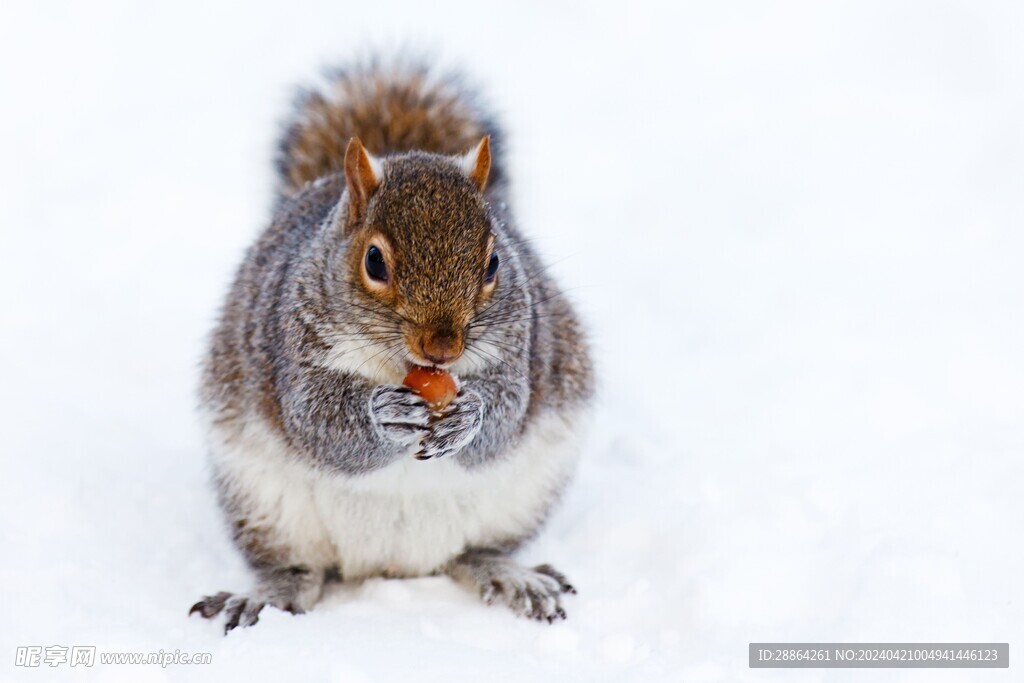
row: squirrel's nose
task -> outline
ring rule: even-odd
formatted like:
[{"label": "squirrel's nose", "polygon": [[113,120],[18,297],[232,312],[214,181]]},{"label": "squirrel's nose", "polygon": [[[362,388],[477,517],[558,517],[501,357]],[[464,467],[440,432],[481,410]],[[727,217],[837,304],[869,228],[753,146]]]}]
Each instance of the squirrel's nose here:
[{"label": "squirrel's nose", "polygon": [[420,350],[424,358],[437,365],[444,365],[457,359],[463,353],[463,343],[460,335],[452,332],[435,332],[423,334],[420,339]]}]

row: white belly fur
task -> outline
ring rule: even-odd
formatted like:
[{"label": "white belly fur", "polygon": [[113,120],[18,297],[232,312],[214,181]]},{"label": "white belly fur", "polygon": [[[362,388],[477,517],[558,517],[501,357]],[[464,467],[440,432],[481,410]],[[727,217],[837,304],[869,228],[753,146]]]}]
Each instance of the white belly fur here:
[{"label": "white belly fur", "polygon": [[232,491],[245,494],[248,522],[274,528],[274,537],[287,542],[295,561],[321,567],[338,565],[345,580],[387,573],[402,576],[429,574],[466,547],[505,541],[533,531],[555,492],[571,474],[578,456],[577,416],[551,415],[536,418],[513,453],[496,463],[467,472],[450,458],[422,461],[411,458],[361,477],[327,474],[310,469],[260,418],[254,417],[240,427],[219,427],[213,429],[212,462],[218,476],[230,478]]}]

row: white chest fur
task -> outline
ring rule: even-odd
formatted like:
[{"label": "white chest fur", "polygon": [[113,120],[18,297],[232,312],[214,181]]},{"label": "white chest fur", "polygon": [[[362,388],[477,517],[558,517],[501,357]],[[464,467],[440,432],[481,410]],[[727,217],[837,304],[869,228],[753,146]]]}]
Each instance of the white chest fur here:
[{"label": "white chest fur", "polygon": [[364,476],[356,478],[319,473],[302,464],[302,460],[257,417],[246,422],[243,428],[215,428],[213,435],[212,461],[216,472],[241,499],[248,521],[268,529],[277,543],[288,548],[294,562],[326,567],[337,564],[347,580],[386,572],[407,577],[431,572],[466,547],[509,540],[534,529],[557,491],[571,474],[578,454],[574,418],[552,415],[536,419],[513,452],[496,464],[467,471],[450,458],[420,462],[411,458]]}]

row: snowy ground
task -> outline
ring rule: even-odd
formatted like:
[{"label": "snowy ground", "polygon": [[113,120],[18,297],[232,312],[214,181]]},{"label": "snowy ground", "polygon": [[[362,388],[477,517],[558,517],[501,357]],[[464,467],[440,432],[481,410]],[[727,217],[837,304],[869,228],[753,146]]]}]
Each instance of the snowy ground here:
[{"label": "snowy ground", "polygon": [[[3,437],[0,680],[29,677],[12,664],[18,645],[96,645],[100,651],[210,651],[210,666],[57,668],[68,680],[243,680],[404,680],[1011,681],[1023,662],[1024,280],[1024,8],[1015,3],[840,2],[836,3],[673,3],[666,7],[559,3],[462,4],[246,3],[6,3],[0,13],[0,317],[0,416]],[[293,83],[363,47],[426,46],[446,64],[463,64],[486,88],[508,123],[519,218],[589,319],[603,377],[598,423],[574,487],[548,531],[523,554],[564,568],[579,588],[566,623],[543,627],[482,605],[446,580],[375,581],[334,591],[314,613],[298,618],[267,611],[256,628],[222,637],[219,625],[186,618],[187,607],[204,591],[247,586],[246,572],[222,531],[209,488],[193,393],[203,341],[240,253],[268,218],[272,142]],[[996,671],[772,671],[747,669],[748,641],[1010,641],[1012,669]]]}]

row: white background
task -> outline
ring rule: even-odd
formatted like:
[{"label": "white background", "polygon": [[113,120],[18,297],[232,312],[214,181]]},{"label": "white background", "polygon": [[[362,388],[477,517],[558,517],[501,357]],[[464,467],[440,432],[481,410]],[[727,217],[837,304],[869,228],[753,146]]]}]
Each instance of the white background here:
[{"label": "white background", "polygon": [[[1012,2],[685,3],[601,6],[591,3],[351,3],[5,3],[0,15],[0,395],[2,550],[0,681],[29,673],[12,665],[16,645],[95,645],[101,650],[212,652],[214,664],[202,668],[94,667],[91,675],[113,680],[321,680],[345,681],[607,679],[722,681],[1010,681],[1023,660],[1024,295],[1024,7]],[[370,582],[334,590],[314,613],[297,618],[267,609],[257,627],[222,637],[220,625],[185,616],[200,594],[249,586],[244,566],[227,540],[209,487],[194,395],[203,343],[242,251],[269,219],[273,143],[295,83],[307,82],[325,65],[394,46],[426,50],[444,65],[463,67],[482,85],[508,126],[517,215],[589,322],[601,372],[598,420],[575,485],[547,531],[522,556],[562,567],[579,588],[563,625],[538,625],[485,606],[444,578]],[[1000,671],[768,671],[747,669],[748,641],[1010,641],[1014,669]]]}]

